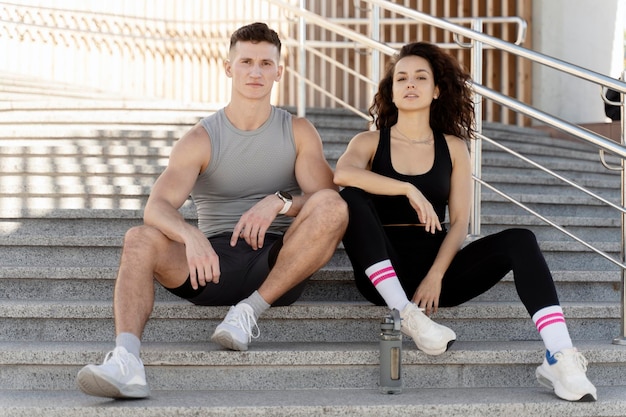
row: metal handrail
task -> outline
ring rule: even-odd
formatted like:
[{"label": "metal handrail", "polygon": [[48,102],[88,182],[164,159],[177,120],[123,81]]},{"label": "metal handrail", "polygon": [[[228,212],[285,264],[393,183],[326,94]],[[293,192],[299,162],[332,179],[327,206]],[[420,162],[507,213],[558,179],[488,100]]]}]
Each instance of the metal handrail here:
[{"label": "metal handrail", "polygon": [[489,35],[472,30],[452,23],[447,19],[442,19],[399,5],[387,0],[363,0],[368,3],[379,6],[384,9],[431,25],[463,36],[464,37],[489,45],[497,49],[502,50],[523,58],[526,58],[536,63],[542,64],[577,77],[614,89],[622,93],[626,93],[626,83],[576,65],[508,42]]},{"label": "metal handrail", "polygon": [[283,0],[266,0],[268,3],[273,4],[298,16],[323,28],[329,30],[355,42],[354,47],[359,47],[366,46],[388,55],[392,55],[396,53],[396,49],[352,30],[341,25],[334,23],[315,13],[309,11],[301,7],[295,6]]},{"label": "metal handrail", "polygon": [[[517,25],[516,38],[512,43],[519,45],[523,42],[526,36],[527,28],[527,24],[525,20],[516,16],[488,16],[479,18],[486,24],[505,24],[512,23]],[[332,18],[327,20],[337,24],[344,25],[364,24],[369,23],[369,19],[361,18]],[[379,25],[388,25],[401,24],[406,25],[412,23],[402,18],[385,17],[378,19]],[[445,20],[458,25],[465,24],[471,24],[478,18],[472,17],[450,17]],[[439,47],[447,48],[452,47],[452,44],[438,43]],[[395,45],[392,43],[388,43],[388,45]]]},{"label": "metal handrail", "polygon": [[497,92],[482,85],[474,83],[472,89],[482,96],[490,99],[515,111],[542,122],[555,128],[565,133],[569,134],[623,158],[626,158],[626,147],[591,131],[573,124],[544,112],[510,97]]},{"label": "metal handrail", "polygon": [[352,111],[352,112],[366,120],[369,119],[369,116],[360,110],[341,99],[332,94],[318,85],[314,83],[297,72],[286,66],[285,70],[289,73],[294,75],[297,79],[333,101]]},{"label": "metal handrail", "polygon": [[503,151],[508,153],[525,162],[542,171],[560,180],[582,192],[607,205],[621,212],[626,213],[626,208],[615,203],[581,186],[567,178],[522,155],[515,151],[482,134],[478,133],[475,135],[482,140],[486,141]]},{"label": "metal handrail", "polygon": [[550,220],[544,216],[522,203],[476,176],[472,176],[473,180],[488,188],[497,194],[502,197],[533,215],[581,244],[609,261],[623,269],[626,268],[626,263],[620,261],[615,259],[607,253],[600,250],[578,237],[561,226]]}]

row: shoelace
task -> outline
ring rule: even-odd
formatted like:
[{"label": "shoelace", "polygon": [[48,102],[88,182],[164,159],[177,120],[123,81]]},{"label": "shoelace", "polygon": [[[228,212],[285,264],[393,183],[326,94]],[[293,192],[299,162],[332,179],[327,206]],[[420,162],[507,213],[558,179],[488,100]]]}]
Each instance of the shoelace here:
[{"label": "shoelace", "polygon": [[[417,317],[409,315],[407,318],[402,318],[402,321],[405,321],[407,323],[413,323],[414,326],[411,326],[411,324],[408,324],[408,326],[418,328],[420,331],[424,331],[429,328],[434,324],[431,320],[422,320],[420,321]],[[423,313],[426,310],[423,308],[415,306],[417,310]]]},{"label": "shoelace", "polygon": [[241,314],[228,314],[225,319],[226,323],[230,324],[237,327],[242,328],[248,337],[248,342],[250,342],[253,338],[257,339],[260,335],[260,330],[258,326],[255,317],[243,308]]},{"label": "shoelace", "polygon": [[128,360],[121,355],[117,349],[108,352],[105,358],[104,363],[111,361],[115,361],[119,366],[123,375],[127,375],[129,372],[129,367]]},{"label": "shoelace", "polygon": [[581,352],[576,352],[575,354],[566,356],[562,354],[558,354],[558,360],[564,360],[564,365],[569,370],[573,370],[586,372],[587,370],[588,361]]}]

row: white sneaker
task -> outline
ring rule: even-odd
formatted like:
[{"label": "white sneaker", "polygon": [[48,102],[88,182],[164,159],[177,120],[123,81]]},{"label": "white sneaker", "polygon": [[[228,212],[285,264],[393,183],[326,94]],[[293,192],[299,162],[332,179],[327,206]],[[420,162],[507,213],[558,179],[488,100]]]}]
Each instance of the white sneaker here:
[{"label": "white sneaker", "polygon": [[536,370],[536,376],[539,383],[548,388],[553,389],[556,395],[561,398],[570,401],[593,401],[597,400],[597,392],[595,387],[588,379],[586,375],[587,365],[587,360],[575,347],[557,352],[552,356],[547,352],[542,364]]},{"label": "white sneaker", "polygon": [[217,326],[211,338],[212,341],[219,344],[224,347],[233,350],[244,351],[248,349],[248,345],[253,338],[258,338],[260,334],[256,321],[252,307],[244,302],[231,307],[222,324]]},{"label": "white sneaker", "polygon": [[433,321],[416,305],[411,302],[400,312],[401,319],[401,330],[403,334],[411,337],[420,350],[429,355],[439,355],[445,352],[452,344],[456,340],[456,336],[455,332],[448,328]]},{"label": "white sneaker", "polygon": [[81,391],[89,395],[112,398],[144,398],[150,396],[150,391],[146,382],[145,372],[144,367],[141,361],[122,347],[117,347],[107,354],[102,365],[88,365],[82,368],[79,372],[76,379],[77,384]]}]

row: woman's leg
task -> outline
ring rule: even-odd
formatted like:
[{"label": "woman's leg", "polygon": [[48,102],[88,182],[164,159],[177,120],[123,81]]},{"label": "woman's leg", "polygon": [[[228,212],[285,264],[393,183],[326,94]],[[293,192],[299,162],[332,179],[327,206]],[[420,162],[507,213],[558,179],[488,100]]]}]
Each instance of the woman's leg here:
[{"label": "woman's leg", "polygon": [[520,299],[532,318],[548,350],[554,352],[573,347],[571,341],[551,274],[533,233],[525,229],[509,229],[472,242],[460,250],[443,278],[440,306],[453,306],[461,304],[483,293],[500,281],[509,271],[513,271],[515,286]]},{"label": "woman's leg", "polygon": [[364,191],[354,188],[346,188],[340,193],[348,204],[350,216],[349,224],[343,240],[344,246],[353,266],[357,287],[367,299],[377,304],[382,304],[382,299],[389,308],[399,309],[402,318],[401,329],[403,333],[411,337],[419,349],[430,355],[438,355],[446,351],[456,338],[455,332],[434,322],[418,309],[415,304],[410,302],[396,274],[392,261],[393,251],[392,246],[381,224],[373,204]]},{"label": "woman's leg", "polygon": [[573,346],[560,305],[552,277],[532,231],[521,229],[509,229],[474,242],[462,249],[452,263],[443,279],[440,305],[457,305],[480,294],[495,285],[509,270],[513,270],[515,285],[520,299],[531,316],[546,347],[547,351],[542,364],[536,370],[536,376],[540,384],[552,389],[559,398],[571,401],[595,401],[597,397],[596,389],[586,376],[587,360]]},{"label": "woman's leg", "polygon": [[377,305],[386,305],[391,309],[395,308],[401,311],[409,302],[405,292],[400,284],[393,265],[392,265],[390,252],[391,248],[372,202],[365,191],[357,188],[347,187],[341,191],[341,195],[348,204],[350,221],[343,239],[344,247],[353,267],[357,288],[365,298]]}]

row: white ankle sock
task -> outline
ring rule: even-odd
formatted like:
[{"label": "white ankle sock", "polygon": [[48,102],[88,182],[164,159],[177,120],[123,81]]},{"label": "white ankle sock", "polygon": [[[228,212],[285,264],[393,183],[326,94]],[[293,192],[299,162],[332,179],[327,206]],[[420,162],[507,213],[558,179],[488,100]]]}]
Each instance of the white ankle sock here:
[{"label": "white ankle sock", "polygon": [[140,359],[140,347],[141,343],[139,338],[131,333],[120,333],[116,338],[116,347],[123,347],[130,353],[134,355],[138,359]]},{"label": "white ankle sock", "polygon": [[270,304],[268,304],[258,292],[259,291],[255,291],[247,298],[241,301],[251,306],[255,314],[257,320],[263,312],[270,308]]},{"label": "white ankle sock", "polygon": [[559,305],[556,305],[543,308],[535,313],[532,317],[538,331],[548,351],[553,354],[562,350],[573,347],[572,343],[565,320],[562,309]]},{"label": "white ankle sock", "polygon": [[384,260],[372,265],[365,270],[366,274],[379,293],[383,298],[390,309],[398,309],[400,312],[409,302],[405,292],[401,285],[394,269],[390,261],[388,260]]}]

